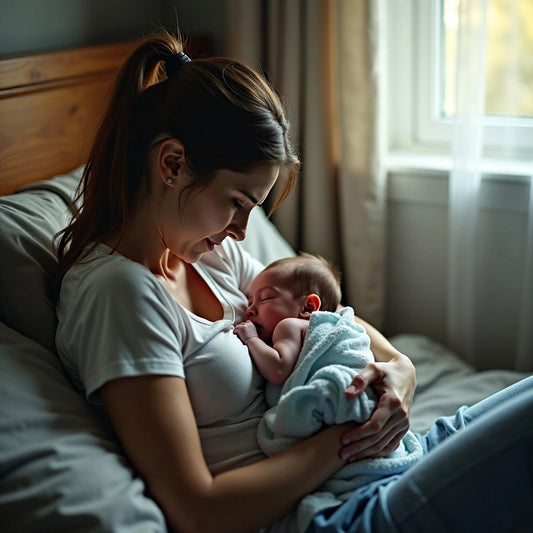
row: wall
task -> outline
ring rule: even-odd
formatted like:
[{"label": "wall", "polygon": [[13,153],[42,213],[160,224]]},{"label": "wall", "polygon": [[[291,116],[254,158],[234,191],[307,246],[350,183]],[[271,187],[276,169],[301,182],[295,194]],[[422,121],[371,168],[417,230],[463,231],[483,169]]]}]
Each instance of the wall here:
[{"label": "wall", "polygon": [[171,29],[175,27],[177,13],[182,33],[207,33],[213,37],[214,53],[222,53],[224,45],[224,1],[214,0],[38,0],[0,0],[0,55],[15,55],[37,50],[48,50],[76,46],[113,42],[138,38],[157,25],[163,25]]},{"label": "wall", "polygon": [[[411,169],[393,169],[389,175],[387,285],[387,308],[385,330],[386,334],[409,333],[424,334],[446,345],[446,314],[448,222],[447,190],[448,186],[447,172]],[[508,354],[514,353],[520,311],[519,306],[524,267],[529,187],[527,178],[490,176],[482,184],[480,227],[478,243],[480,259],[478,263],[476,337],[485,368],[513,366]]]},{"label": "wall", "polygon": [[165,9],[168,14],[169,19],[171,21],[177,11],[179,24],[183,31],[192,34],[207,34],[212,37],[213,47],[213,53],[216,55],[224,55],[226,46],[225,43],[226,22],[225,13],[225,0],[163,0],[165,4]]}]

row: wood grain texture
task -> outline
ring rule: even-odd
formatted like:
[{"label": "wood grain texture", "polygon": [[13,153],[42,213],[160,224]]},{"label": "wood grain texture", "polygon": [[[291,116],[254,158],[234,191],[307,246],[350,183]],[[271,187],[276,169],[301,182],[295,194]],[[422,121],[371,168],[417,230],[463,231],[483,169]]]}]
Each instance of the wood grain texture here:
[{"label": "wood grain texture", "polygon": [[133,49],[135,42],[128,42],[109,45],[101,45],[53,52],[21,57],[7,58],[0,61],[0,91],[12,88],[18,88],[37,85],[41,83],[93,75],[99,73],[117,71],[126,57]]},{"label": "wood grain texture", "polygon": [[[92,141],[106,107],[115,79],[122,64],[139,42],[131,41],[114,44],[92,46],[11,58],[0,58],[0,195],[10,194],[22,185],[66,173],[86,162]],[[211,39],[207,36],[190,36],[186,43],[186,50],[193,58],[211,54]]]},{"label": "wood grain texture", "polygon": [[122,63],[135,46],[134,42],[74,49],[32,56],[0,60],[0,194],[9,194],[23,184],[65,173],[85,162],[94,135],[106,106],[115,78]]}]

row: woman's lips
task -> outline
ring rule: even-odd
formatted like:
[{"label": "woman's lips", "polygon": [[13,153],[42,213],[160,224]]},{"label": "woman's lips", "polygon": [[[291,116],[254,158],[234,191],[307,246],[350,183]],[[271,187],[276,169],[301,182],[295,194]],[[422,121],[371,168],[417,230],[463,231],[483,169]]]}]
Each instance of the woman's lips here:
[{"label": "woman's lips", "polygon": [[208,246],[209,251],[212,251],[216,245],[220,245],[222,243],[215,241],[214,241],[208,238],[206,238],[207,248]]}]

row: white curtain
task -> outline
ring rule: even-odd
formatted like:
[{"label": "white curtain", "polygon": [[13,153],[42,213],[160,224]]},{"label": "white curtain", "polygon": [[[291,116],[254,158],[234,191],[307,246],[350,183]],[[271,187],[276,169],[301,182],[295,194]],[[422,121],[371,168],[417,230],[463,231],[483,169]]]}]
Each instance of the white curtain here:
[{"label": "white curtain", "polygon": [[[478,281],[489,266],[480,262],[480,199],[484,186],[482,170],[485,156],[486,135],[485,104],[485,78],[487,43],[488,0],[462,0],[459,4],[459,23],[456,71],[457,75],[455,100],[456,112],[452,149],[453,162],[449,188],[448,313],[448,344],[465,358],[478,367],[483,368],[486,362],[480,340],[484,334],[483,323],[483,310],[479,307],[480,292],[488,288]],[[517,319],[511,326],[516,328],[515,345],[508,347],[500,362],[501,366],[521,370],[533,370],[533,191],[530,186],[526,238],[524,244],[524,265],[518,306],[516,312]],[[513,156],[515,136],[506,135],[505,157]],[[516,56],[508,51],[510,66],[509,72],[513,72],[512,63],[531,59]],[[509,1],[509,10],[514,6]],[[510,280],[500,280],[504,284]]]},{"label": "white curtain", "polygon": [[295,249],[320,254],[334,262],[343,272],[344,303],[354,306],[358,314],[376,326],[381,328],[384,311],[385,247],[385,215],[386,175],[383,163],[384,143],[384,82],[383,53],[385,42],[382,0],[227,0],[228,54],[263,69],[287,102],[292,126],[292,139],[301,157],[303,165],[300,182],[295,192],[274,216],[275,223]]},{"label": "white curtain", "polygon": [[519,370],[533,371],[533,174],[530,180],[528,211],[528,218],[526,243],[525,266],[524,270],[522,299],[520,307],[520,316],[517,343],[517,348],[514,367]]}]

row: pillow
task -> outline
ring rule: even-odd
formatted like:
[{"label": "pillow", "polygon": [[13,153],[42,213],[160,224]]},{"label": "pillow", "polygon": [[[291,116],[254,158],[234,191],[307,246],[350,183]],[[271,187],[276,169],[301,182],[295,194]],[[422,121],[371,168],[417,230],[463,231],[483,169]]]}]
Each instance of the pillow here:
[{"label": "pillow", "polygon": [[74,390],[67,379],[57,356],[41,345],[0,323],[0,523],[4,532],[37,531],[95,531],[162,532],[167,530],[164,517],[156,503],[147,496],[144,483],[133,471],[108,427],[86,400]]},{"label": "pillow", "polygon": [[54,274],[57,261],[52,248],[53,236],[66,225],[70,218],[69,204],[81,176],[82,168],[78,168],[70,174],[30,185],[22,192],[0,198],[0,226],[3,230],[0,234],[0,320],[18,332],[38,342],[53,352],[55,349],[56,313],[52,295]]},{"label": "pillow", "polygon": [[478,371],[472,366],[446,347],[422,335],[403,334],[390,338],[390,342],[400,351],[409,356],[416,368],[417,376],[417,386],[411,413],[411,429],[424,434],[439,417],[453,415],[460,406],[473,404],[530,375],[530,373],[507,370]]},{"label": "pillow", "polygon": [[279,232],[276,227],[267,217],[264,211],[261,207],[256,207],[251,212],[245,240],[238,243],[253,256],[266,266],[275,260],[296,255],[292,248]]}]

